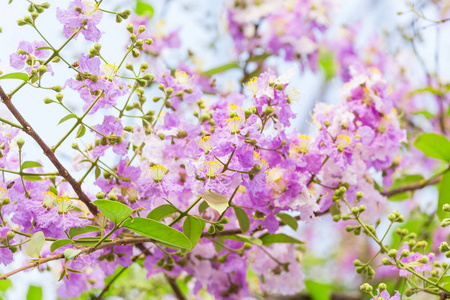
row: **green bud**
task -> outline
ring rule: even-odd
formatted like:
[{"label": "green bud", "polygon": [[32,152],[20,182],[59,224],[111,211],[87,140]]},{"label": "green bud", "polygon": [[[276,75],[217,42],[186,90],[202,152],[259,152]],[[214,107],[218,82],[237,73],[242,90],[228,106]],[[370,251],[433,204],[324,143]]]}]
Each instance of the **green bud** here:
[{"label": "green bud", "polygon": [[15,236],[14,232],[10,231],[8,231],[6,235],[6,236],[8,240],[12,240]]},{"label": "green bud", "polygon": [[164,266],[165,262],[165,258],[164,257],[162,258],[161,259],[157,261],[157,265],[160,267]]},{"label": "green bud", "polygon": [[32,24],[33,22],[32,18],[31,17],[27,15],[27,16],[24,17],[24,20],[26,24]]},{"label": "green bud", "polygon": [[222,224],[228,224],[229,222],[229,218],[225,216],[223,217],[222,218],[219,222]]},{"label": "green bud", "polygon": [[285,87],[284,86],[283,84],[276,84],[275,87],[275,89],[279,91],[283,91]]},{"label": "green bud", "polygon": [[40,65],[37,70],[38,70],[39,74],[42,75],[46,72],[47,72],[47,67],[44,65]]},{"label": "green bud", "polygon": [[8,244],[7,243],[6,237],[0,237],[0,244],[4,245]]},{"label": "green bud", "polygon": [[39,15],[39,13],[38,12],[35,12],[31,13],[31,18],[34,20],[36,20]]},{"label": "green bud", "polygon": [[165,135],[163,133],[159,133],[158,136],[161,140],[164,140],[165,139]]},{"label": "green bud", "polygon": [[22,148],[25,142],[24,140],[20,138],[20,139],[17,140],[17,144],[20,150]]},{"label": "green bud", "polygon": [[105,193],[103,192],[99,192],[96,194],[96,198],[99,199],[105,199]]},{"label": "green bud", "polygon": [[165,88],[164,84],[160,83],[158,86],[158,88],[159,90],[164,91],[165,89]]},{"label": "green bud", "polygon": [[52,87],[52,91],[53,90],[58,93],[62,91],[62,87],[59,85]]},{"label": "green bud", "polygon": [[208,229],[207,232],[210,234],[214,234],[215,232],[215,226],[211,225]]},{"label": "green bud", "polygon": [[439,248],[440,253],[441,252],[445,252],[450,251],[450,247],[447,242],[442,242]]},{"label": "green bud", "polygon": [[169,87],[166,89],[166,94],[169,95],[171,95],[173,92],[173,88]]},{"label": "green bud", "polygon": [[333,217],[333,221],[336,222],[338,222],[341,218],[341,216],[339,215],[334,215]]},{"label": "green bud", "polygon": [[79,149],[79,147],[77,143],[73,143],[72,145],[72,149],[77,150]]},{"label": "green bud", "polygon": [[324,124],[327,128],[328,127],[331,125],[330,121],[326,120],[325,122],[324,120]]},{"label": "green bud", "polygon": [[140,54],[139,50],[135,49],[133,49],[132,51],[132,55],[135,59],[136,58],[140,56]]},{"label": "green bud", "polygon": [[17,20],[18,27],[19,26],[23,26],[28,24],[23,20],[25,19],[21,19]]},{"label": "green bud", "polygon": [[174,259],[170,256],[168,256],[167,259],[167,264],[169,265],[173,265],[174,263]]},{"label": "green bud", "polygon": [[146,80],[139,78],[137,79],[136,80],[139,86],[143,87],[146,86],[147,83]]},{"label": "green bud", "polygon": [[388,251],[388,256],[395,259],[397,256],[397,251],[396,249],[392,249]]},{"label": "green bud", "polygon": [[122,18],[119,14],[117,14],[115,20],[117,23],[121,23],[123,19]]},{"label": "green bud", "polygon": [[53,102],[54,102],[51,98],[47,97],[45,98],[43,99],[45,100],[43,100],[45,104],[49,104]]},{"label": "green bud", "polygon": [[179,131],[176,136],[176,137],[180,139],[184,138],[189,134],[185,131]]},{"label": "green bud", "polygon": [[381,292],[387,289],[387,287],[385,283],[380,283],[378,287],[379,291]]},{"label": "green bud", "polygon": [[59,93],[57,95],[56,93],[56,98],[60,103],[63,99],[63,94]]},{"label": "green bud", "polygon": [[443,210],[446,212],[450,212],[450,204],[444,204],[443,206]]},{"label": "green bud", "polygon": [[140,66],[140,69],[143,70],[149,69],[148,68],[149,66],[147,62],[143,62]]},{"label": "green bud", "polygon": [[7,205],[11,203],[9,202],[11,202],[9,197],[5,197],[2,202],[2,205]]},{"label": "green bud", "polygon": [[39,5],[41,6],[45,9],[48,9],[50,6],[51,5],[47,2],[45,2]]},{"label": "green bud", "polygon": [[273,113],[274,110],[273,107],[269,106],[265,109],[265,113],[268,115],[272,113]]},{"label": "green bud", "polygon": [[35,5],[36,11],[36,12],[40,14],[44,12],[44,8],[40,5]]},{"label": "green bud", "polygon": [[135,45],[137,48],[141,48],[144,44],[144,41],[142,39],[138,39],[135,43]]},{"label": "green bud", "polygon": [[163,98],[161,97],[153,97],[152,101],[156,103]]},{"label": "green bud", "polygon": [[402,249],[401,256],[402,257],[408,257],[410,254],[409,250],[405,249],[403,251]]},{"label": "green bud", "polygon": [[127,62],[125,66],[126,68],[127,69],[131,71],[133,71],[134,68],[132,63],[131,62]]},{"label": "green bud", "polygon": [[219,231],[219,232],[224,230],[225,228],[226,227],[222,224],[215,224],[216,229]]},{"label": "green bud", "polygon": [[393,265],[393,263],[387,258],[383,258],[382,260],[382,264],[386,266],[387,265]]},{"label": "green bud", "polygon": [[174,95],[177,97],[183,97],[184,95],[184,91],[179,91]]},{"label": "green bud", "polygon": [[359,213],[359,209],[356,207],[352,207],[351,210],[351,212],[355,215]]},{"label": "green bud", "polygon": [[155,79],[155,75],[154,75],[150,73],[146,73],[142,78],[145,80],[149,81],[153,81]]},{"label": "green bud", "polygon": [[128,125],[124,127],[124,131],[131,132],[133,132],[133,126],[132,125]]},{"label": "green bud", "polygon": [[144,39],[144,42],[148,45],[152,45],[153,44],[153,40],[150,38],[146,39]]},{"label": "green bud", "polygon": [[359,259],[355,259],[353,262],[353,264],[355,267],[360,266],[364,265],[363,264]]},{"label": "green bud", "polygon": [[356,193],[356,196],[357,200],[361,200],[359,199],[363,198],[364,194],[363,196],[363,192],[360,191]]}]

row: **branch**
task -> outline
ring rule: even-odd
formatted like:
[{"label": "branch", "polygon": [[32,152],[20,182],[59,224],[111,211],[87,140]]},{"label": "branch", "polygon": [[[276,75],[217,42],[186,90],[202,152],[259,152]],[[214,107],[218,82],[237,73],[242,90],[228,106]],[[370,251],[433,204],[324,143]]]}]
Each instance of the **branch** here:
[{"label": "branch", "polygon": [[166,273],[164,273],[165,277],[172,288],[175,295],[178,300],[186,300],[185,296],[184,295],[181,291],[176,282],[175,278],[174,278],[170,276]]},{"label": "branch", "polygon": [[94,216],[98,214],[98,210],[96,206],[92,204],[92,203],[85,193],[82,190],[81,186],[69,173],[59,161],[51,150],[23,117],[20,113],[12,103],[10,98],[4,91],[0,85],[0,96],[2,101],[17,120],[22,126],[24,131],[34,139],[38,144],[46,155],[56,168],[61,176],[68,181],[79,198],[88,208]]},{"label": "branch", "polygon": [[441,180],[441,176],[439,176],[433,178],[429,180],[411,184],[387,191],[381,194],[387,197],[388,197],[405,192],[411,191],[415,191],[415,190],[424,188],[424,187],[436,184]]}]

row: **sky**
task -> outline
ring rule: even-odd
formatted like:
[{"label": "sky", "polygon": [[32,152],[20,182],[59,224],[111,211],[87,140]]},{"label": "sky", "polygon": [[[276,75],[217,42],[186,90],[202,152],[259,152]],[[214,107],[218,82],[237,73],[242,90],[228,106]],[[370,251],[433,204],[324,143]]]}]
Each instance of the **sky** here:
[{"label": "sky", "polygon": [[[224,1],[196,0],[176,0],[156,1],[148,1],[155,6],[155,19],[165,18],[168,28],[179,29],[183,46],[163,56],[161,60],[154,63],[151,68],[161,68],[166,62],[169,67],[175,68],[178,61],[185,57],[189,48],[204,59],[204,70],[229,62],[231,50],[231,40],[224,28],[224,17],[222,12]],[[360,43],[365,43],[369,35],[382,30],[393,31],[398,22],[407,24],[411,18],[410,14],[398,15],[397,12],[408,11],[404,1],[378,0],[338,0],[335,7],[331,8],[334,22],[329,34],[337,34],[340,25],[361,22],[361,29],[364,33]],[[57,105],[45,105],[42,99],[50,95],[45,91],[26,86],[14,96],[12,101],[36,131],[50,146],[56,144],[74,124],[69,121],[57,126],[60,119],[65,115],[63,109]],[[20,41],[24,40],[28,41],[39,40],[39,35],[30,26],[18,27],[15,21],[27,14],[28,1],[14,0],[10,6],[6,1],[0,1],[0,26],[3,30],[0,36],[0,68],[5,74],[15,71],[8,66],[10,54],[16,51]],[[323,76],[308,71],[298,73],[294,80],[294,85],[301,94],[301,101],[295,104],[295,110],[299,116],[295,125],[297,130],[307,131],[309,114],[313,104],[318,101],[336,102],[342,83],[337,80],[333,80],[325,85]],[[40,274],[35,270],[28,272],[23,272],[12,277],[13,288],[8,291],[7,299],[24,299],[29,284],[44,286],[44,299],[56,299],[57,275],[47,272]],[[118,24],[114,22],[114,18],[106,14],[99,28],[105,33],[100,41],[105,56],[111,63],[118,63],[124,54],[126,38],[125,22]],[[65,8],[70,2],[66,0],[50,1],[51,7],[37,22],[39,31],[55,46],[61,45],[65,40],[62,34],[62,26],[54,17],[58,6]],[[436,42],[436,29],[430,28],[422,31],[424,41],[418,48],[428,66],[433,69],[435,62],[434,52],[436,45],[441,49],[441,62],[450,62],[448,58],[449,41],[442,37]],[[87,52],[90,44],[80,38],[68,46],[62,53],[68,62],[75,62],[81,53]],[[45,86],[64,85],[65,80],[74,74],[63,63],[52,66],[57,77],[46,76]],[[42,160],[42,152],[31,139],[26,138],[25,151],[27,160],[40,160],[50,173],[55,170],[49,161]],[[66,167],[70,170],[72,153],[71,142],[74,138],[74,132],[56,153]],[[65,103],[77,113],[80,113],[83,102],[76,93],[68,89],[63,91]],[[104,0],[106,9],[124,8],[135,1]],[[1,80],[0,85],[8,92],[15,88],[20,82],[13,80]],[[450,79],[450,65],[440,64],[442,78]],[[223,82],[242,76],[237,69],[223,76]],[[24,259],[19,257],[14,263],[6,268],[0,267],[1,272],[19,267]],[[292,67],[292,63],[279,63],[278,66],[280,73]],[[100,115],[86,119],[89,124],[97,124],[103,117]],[[402,44],[399,40],[398,44],[387,45],[392,48]],[[0,114],[4,114],[5,107],[0,106]],[[88,135],[79,143],[90,140]],[[437,12],[429,11],[430,17]]]}]

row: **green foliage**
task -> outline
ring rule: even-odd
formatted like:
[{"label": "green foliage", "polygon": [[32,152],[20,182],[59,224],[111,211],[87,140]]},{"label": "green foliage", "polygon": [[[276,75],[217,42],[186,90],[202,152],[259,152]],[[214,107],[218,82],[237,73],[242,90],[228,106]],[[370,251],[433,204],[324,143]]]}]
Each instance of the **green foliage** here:
[{"label": "green foliage", "polygon": [[76,227],[70,228],[69,233],[70,238],[72,238],[78,235],[85,234],[85,233],[101,231],[101,228],[97,227],[98,226],[87,225],[84,227]]},{"label": "green foliage", "polygon": [[177,208],[173,206],[168,204],[164,204],[152,210],[146,217],[154,220],[159,221],[165,218],[166,217],[178,212],[180,212]]},{"label": "green foliage", "polygon": [[227,71],[231,69],[240,68],[240,65],[237,63],[239,62],[231,62],[211,69],[204,72],[203,71],[203,75],[210,77],[210,76]]},{"label": "green foliage", "polygon": [[42,231],[39,231],[32,235],[32,236],[26,247],[26,254],[31,257],[40,257],[40,253],[44,245],[45,239],[45,237]]},{"label": "green foliage", "polygon": [[331,79],[335,76],[337,69],[336,63],[334,59],[334,56],[332,51],[320,51],[319,54],[319,64],[324,73],[325,77],[327,81]]},{"label": "green foliage", "polygon": [[31,285],[28,290],[27,295],[27,300],[40,300],[43,298],[43,294],[42,287],[35,286]]},{"label": "green foliage", "polygon": [[209,206],[216,210],[221,214],[229,207],[228,199],[226,196],[211,190],[205,190],[201,195],[206,202],[207,202]]},{"label": "green foliage", "polygon": [[233,206],[234,210],[239,223],[239,225],[243,233],[247,232],[249,230],[250,224],[248,216],[246,212],[241,208],[237,206]]},{"label": "green foliage", "polygon": [[76,137],[76,138],[80,138],[84,136],[86,131],[86,127],[82,124],[81,124],[77,132]]},{"label": "green foliage", "polygon": [[64,256],[66,261],[68,261],[74,258],[80,254],[81,252],[81,250],[69,248],[64,250]]},{"label": "green foliage", "polygon": [[183,224],[183,232],[189,239],[192,244],[192,249],[194,248],[200,238],[202,233],[205,226],[205,222],[194,217],[188,215],[185,220]]},{"label": "green foliage", "polygon": [[[411,184],[417,183],[423,180],[424,180],[423,176],[416,174],[412,175],[406,175],[403,177],[395,180],[391,187],[388,189],[391,190],[404,186]],[[391,201],[400,201],[411,198],[410,197],[410,193],[412,192],[404,192],[389,197],[388,199]]]},{"label": "green foliage", "polygon": [[116,201],[106,200],[97,200],[92,203],[97,206],[100,211],[104,214],[104,216],[116,224],[119,224],[131,215],[133,211],[131,208],[126,205]]},{"label": "green foliage", "polygon": [[305,286],[309,293],[311,298],[314,300],[330,300],[331,298],[331,286],[309,280],[305,280]]},{"label": "green foliage", "polygon": [[265,246],[271,245],[275,243],[282,243],[301,244],[305,244],[305,242],[299,240],[293,237],[281,233],[275,234],[271,234],[267,233],[260,237],[260,238]]},{"label": "green foliage", "polygon": [[153,17],[154,13],[154,9],[152,5],[143,0],[137,0],[136,3],[135,11],[137,15],[141,16],[145,16],[151,18]]},{"label": "green foliage", "polygon": [[289,226],[295,231],[298,229],[298,223],[296,219],[290,215],[283,213],[279,213],[275,215],[280,218],[285,224]]},{"label": "green foliage", "polygon": [[54,242],[53,242],[50,248],[50,249],[52,253],[57,249],[64,246],[69,244],[73,244],[74,242],[70,239],[60,239],[62,240],[58,240]]},{"label": "green foliage", "polygon": [[39,162],[31,161],[26,161],[22,163],[21,169],[33,168],[38,167],[43,167]]},{"label": "green foliage", "polygon": [[444,212],[442,208],[444,204],[449,204],[450,202],[450,171],[448,171],[443,174],[441,181],[439,185],[439,196],[437,208],[437,214],[439,218],[441,221],[445,218],[449,216],[449,214],[445,212]]},{"label": "green foliage", "polygon": [[18,72],[14,72],[16,73],[11,73],[0,76],[0,80],[3,79],[19,79],[25,81],[26,83],[29,79],[28,75],[24,73]]},{"label": "green foliage", "polygon": [[424,133],[417,138],[414,143],[414,146],[423,152],[426,156],[439,159],[450,163],[450,142],[444,135],[433,133]]},{"label": "green foliage", "polygon": [[68,114],[70,115],[67,115],[60,120],[58,124],[58,125],[72,118],[77,118],[77,115],[73,114]]},{"label": "green foliage", "polygon": [[123,227],[142,235],[163,243],[171,247],[184,249],[188,249],[188,250],[192,248],[192,244],[188,238],[181,232],[175,229],[151,219],[137,217],[135,218],[126,220],[123,224]]}]

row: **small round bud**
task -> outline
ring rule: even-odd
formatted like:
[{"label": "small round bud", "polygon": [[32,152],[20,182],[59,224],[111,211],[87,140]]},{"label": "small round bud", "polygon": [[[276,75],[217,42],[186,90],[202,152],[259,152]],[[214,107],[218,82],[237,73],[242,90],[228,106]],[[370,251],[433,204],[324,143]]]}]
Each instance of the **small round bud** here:
[{"label": "small round bud", "polygon": [[359,191],[356,193],[356,197],[358,201],[359,200],[362,198],[363,198],[364,194],[363,196],[363,192]]},{"label": "small round bud", "polygon": [[215,232],[215,226],[212,226],[212,225],[208,228],[207,232],[210,234],[214,234]]},{"label": "small round bud", "polygon": [[355,259],[353,262],[353,264],[355,267],[360,266],[364,265],[363,264],[359,259]]},{"label": "small round bud", "polygon": [[324,124],[327,128],[328,127],[331,125],[330,121],[326,120],[325,122],[324,120]]},{"label": "small round bud", "polygon": [[57,94],[55,95],[57,96],[55,96],[58,101],[61,102],[63,99],[63,94],[59,93]]},{"label": "small round bud", "polygon": [[388,251],[388,256],[392,258],[396,258],[397,256],[397,251],[396,249],[392,249]]},{"label": "small round bud", "polygon": [[18,139],[17,142],[16,142],[20,150],[22,148],[25,142],[23,139]]},{"label": "small round bud", "polygon": [[338,222],[341,218],[341,216],[339,215],[334,215],[333,217],[333,221],[336,222]]},{"label": "small round bud", "polygon": [[402,257],[408,257],[410,254],[409,250],[405,249],[403,251],[402,249],[401,256]]},{"label": "small round bud", "polygon": [[387,289],[387,287],[385,283],[380,283],[378,287],[379,291],[381,292]]},{"label": "small round bud", "polygon": [[2,200],[2,205],[6,205],[10,204],[11,200],[10,202],[10,198],[6,197]]},{"label": "small round bud", "polygon": [[71,149],[78,150],[79,148],[79,147],[77,143],[73,143],[71,147],[73,148]]},{"label": "small round bud", "polygon": [[10,231],[8,231],[6,235],[6,236],[8,240],[12,240],[15,236],[14,232]]},{"label": "small round bud", "polygon": [[269,115],[269,114],[273,113],[274,110],[273,107],[269,106],[265,109],[265,113]]},{"label": "small round bud", "polygon": [[364,212],[366,210],[366,206],[365,205],[361,205],[359,208],[360,213],[361,212]]},{"label": "small round bud", "polygon": [[117,23],[121,23],[123,19],[119,14],[117,14],[115,20]]},{"label": "small round bud", "polygon": [[173,92],[173,88],[169,87],[166,89],[166,94],[169,95],[171,95]]},{"label": "small round bud", "polygon": [[283,91],[285,87],[284,86],[283,84],[276,84],[275,87],[275,89],[279,91]]},{"label": "small round bud", "polygon": [[103,192],[99,192],[96,194],[96,198],[99,199],[105,199],[105,193]]},{"label": "small round bud", "polygon": [[226,227],[222,224],[215,224],[216,229],[219,231],[219,232],[224,230],[225,228]]},{"label": "small round bud", "polygon": [[393,263],[387,258],[383,258],[382,260],[382,264],[385,265],[392,265]]},{"label": "small round bud", "polygon": [[47,72],[47,67],[44,65],[40,65],[37,70],[38,70],[39,74],[42,75],[46,72]]},{"label": "small round bud", "polygon": [[161,140],[164,140],[165,138],[165,134],[163,133],[159,133],[158,136]]},{"label": "small round bud", "polygon": [[149,69],[148,68],[149,66],[147,62],[143,62],[140,66],[140,69],[143,70]]},{"label": "small round bud", "polygon": [[443,206],[443,210],[446,212],[450,212],[450,204],[444,204]]},{"label": "small round bud", "polygon": [[133,132],[133,126],[132,125],[128,125],[124,127],[124,131],[131,132]]},{"label": "small round bud", "polygon": [[419,260],[419,262],[423,264],[427,264],[429,262],[429,258],[426,256],[422,256]]},{"label": "small round bud", "polygon": [[161,97],[153,97],[152,101],[156,103],[163,98]]},{"label": "small round bud", "polygon": [[182,139],[180,138],[184,138],[189,134],[185,131],[179,131],[176,136],[176,137]]},{"label": "small round bud", "polygon": [[43,101],[45,104],[49,104],[53,102],[54,102],[51,98],[47,97],[46,98],[45,97]]},{"label": "small round bud", "polygon": [[138,28],[138,32],[139,34],[143,33],[146,29],[147,28],[143,25],[140,25]]},{"label": "small round bud", "polygon": [[126,68],[127,69],[131,71],[133,71],[134,68],[132,63],[131,62],[127,62],[125,66]]},{"label": "small round bud", "polygon": [[347,188],[343,186],[342,185],[339,189],[340,193],[344,194],[347,190]]}]

